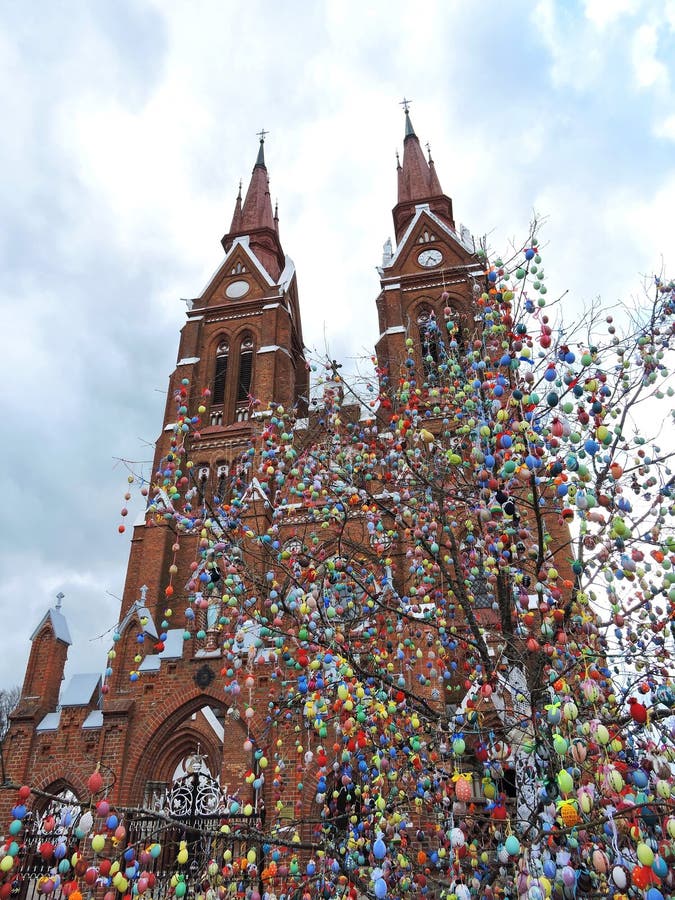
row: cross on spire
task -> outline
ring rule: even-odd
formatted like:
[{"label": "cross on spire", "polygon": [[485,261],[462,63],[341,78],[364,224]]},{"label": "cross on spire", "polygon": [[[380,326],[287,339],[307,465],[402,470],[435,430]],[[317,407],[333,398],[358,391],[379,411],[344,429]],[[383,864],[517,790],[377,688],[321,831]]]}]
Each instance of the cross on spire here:
[{"label": "cross on spire", "polygon": [[413,101],[405,97],[399,103],[403,108],[405,116],[405,139],[411,136],[416,137],[415,133],[409,114],[410,105]]},{"label": "cross on spire", "polygon": [[63,592],[59,592],[56,596],[57,603],[56,605],[56,609],[59,610],[62,608],[62,601],[65,597],[65,594]]},{"label": "cross on spire", "polygon": [[261,129],[257,134],[260,140],[260,144],[256,161],[256,167],[259,166],[265,168],[264,150],[265,136],[270,133],[264,129]]}]

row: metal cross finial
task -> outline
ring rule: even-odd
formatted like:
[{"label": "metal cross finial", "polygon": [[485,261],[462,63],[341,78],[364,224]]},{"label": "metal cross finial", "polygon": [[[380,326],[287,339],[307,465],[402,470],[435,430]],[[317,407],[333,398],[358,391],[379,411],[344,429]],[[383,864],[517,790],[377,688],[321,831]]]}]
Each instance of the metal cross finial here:
[{"label": "metal cross finial", "polygon": [[430,143],[428,142],[426,142],[425,146],[427,150],[429,160],[431,163],[431,154]]},{"label": "metal cross finial", "polygon": [[404,111],[406,114],[409,112],[409,108],[410,104],[414,101],[408,99],[404,97],[402,101],[401,101],[399,105],[403,106]]},{"label": "metal cross finial", "polygon": [[56,608],[58,610],[60,610],[62,606],[62,601],[65,597],[65,594],[63,592],[59,592],[56,596],[57,601]]},{"label": "metal cross finial", "polygon": [[257,135],[260,139],[260,143],[264,143],[266,135],[268,135],[269,131],[264,130],[266,129],[261,129],[261,131],[257,133]]}]

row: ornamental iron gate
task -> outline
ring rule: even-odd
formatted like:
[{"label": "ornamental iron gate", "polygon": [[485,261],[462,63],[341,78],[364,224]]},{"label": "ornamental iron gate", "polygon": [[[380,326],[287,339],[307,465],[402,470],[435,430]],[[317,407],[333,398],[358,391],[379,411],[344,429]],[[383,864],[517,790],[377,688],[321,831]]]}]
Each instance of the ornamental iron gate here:
[{"label": "ornamental iron gate", "polygon": [[[194,768],[161,791],[155,790],[152,795],[152,808],[125,812],[119,819],[127,831],[127,844],[135,847],[137,856],[152,844],[159,844],[162,850],[149,864],[141,864],[141,870],[151,872],[155,877],[155,883],[143,896],[155,900],[164,900],[169,894],[171,876],[181,871],[187,885],[187,899],[207,896],[206,872],[210,863],[216,863],[223,885],[237,884],[240,889],[259,886],[257,872],[253,882],[234,865],[225,865],[223,854],[229,849],[233,862],[245,855],[249,849],[255,849],[259,859],[258,873],[264,865],[260,843],[248,836],[253,830],[260,834],[262,823],[260,817],[229,813],[235,798],[228,796],[209,772],[199,768]],[[51,900],[66,900],[62,885],[73,878],[73,871],[59,871],[77,850],[90,862],[95,856],[89,842],[91,836],[77,837],[76,825],[84,810],[72,789],[64,789],[39,811],[32,811],[26,816],[19,855],[20,859],[11,895],[19,900],[39,900],[44,896],[47,879],[55,885],[48,895]],[[98,898],[108,891],[119,897],[107,878],[100,878],[85,897]],[[119,851],[107,841],[105,850],[97,858],[119,859]],[[181,841],[187,842],[188,862],[182,866],[176,862]],[[51,844],[55,852],[45,853],[44,844]],[[99,820],[93,829],[102,831]]]}]

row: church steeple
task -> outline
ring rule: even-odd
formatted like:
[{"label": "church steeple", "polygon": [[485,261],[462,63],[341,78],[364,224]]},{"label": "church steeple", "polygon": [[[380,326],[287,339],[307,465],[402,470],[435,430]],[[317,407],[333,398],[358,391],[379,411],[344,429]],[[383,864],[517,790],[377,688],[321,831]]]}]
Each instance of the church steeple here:
[{"label": "church steeple", "polygon": [[[262,428],[270,405],[296,410],[299,419],[307,415],[309,392],[296,271],[292,259],[284,254],[278,234],[278,218],[271,203],[265,152],[265,133],[261,133],[247,192],[239,188],[230,230],[221,240],[226,254],[205,288],[189,305],[181,335],[176,366],[169,380],[165,417],[156,448],[153,468],[159,506],[164,508],[163,477],[168,455],[173,459],[176,436],[176,398],[199,398],[200,427],[191,437],[190,453],[195,466],[184,477],[191,483],[189,505],[197,517],[206,507],[205,497],[223,496],[234,472],[240,472],[240,458]],[[170,648],[172,628],[159,624],[163,619],[168,576],[166,564],[175,542],[172,529],[147,529],[143,523],[136,528],[120,620],[123,624],[140,596],[159,632],[153,666],[160,666]],[[136,654],[132,649],[134,634],[127,650],[119,644],[119,660],[133,669]],[[206,647],[214,636],[210,632]]]},{"label": "church steeple", "polygon": [[431,188],[431,173],[410,118],[409,111],[406,100],[405,115],[405,129],[403,163],[399,184],[398,203],[424,200],[430,196]]},{"label": "church steeple", "polygon": [[269,185],[269,176],[265,161],[264,147],[266,131],[262,130],[259,134],[259,146],[248,189],[242,204],[241,185],[237,198],[230,230],[220,241],[227,253],[235,238],[246,235],[250,237],[250,246],[272,279],[278,278],[284,266],[284,253],[278,237],[278,230],[273,211]]},{"label": "church steeple", "polygon": [[269,179],[264,157],[264,143],[266,131],[260,132],[260,141],[258,155],[253,170],[250,184],[243,204],[241,228],[245,231],[249,231],[267,227],[274,228],[274,223],[271,199],[269,188]]},{"label": "church steeple", "polygon": [[398,203],[393,211],[397,243],[414,215],[416,205],[428,204],[432,210],[454,228],[451,199],[444,194],[431,156],[426,159],[410,117],[409,106],[411,102],[405,98],[402,102],[405,116],[405,127],[402,166],[397,154]]},{"label": "church steeple", "polygon": [[376,301],[380,334],[376,347],[378,364],[389,380],[382,382],[385,395],[397,383],[398,374],[406,369],[411,354],[410,341],[421,371],[426,371],[423,330],[430,317],[442,322],[446,307],[453,308],[453,320],[470,334],[474,322],[473,277],[480,277],[480,269],[467,238],[456,232],[451,199],[442,190],[428,144],[425,154],[410,117],[409,100],[405,99],[402,104],[405,117],[402,159],[396,154],[397,186],[397,203],[393,210],[395,245],[386,240],[380,271],[381,292]]},{"label": "church steeple", "polygon": [[[208,409],[200,433],[209,443],[202,468],[230,465],[235,440],[246,441],[257,427],[254,414],[267,408],[271,401],[302,410],[307,406],[307,374],[294,263],[284,254],[279,235],[278,204],[272,205],[265,154],[265,140],[267,131],[258,132],[259,143],[248,188],[244,194],[240,183],[230,230],[221,240],[226,256],[200,297],[193,301],[181,339],[177,366],[169,393],[171,399],[186,375],[190,380],[192,391],[206,391]],[[167,406],[167,425],[176,412],[170,401]],[[163,443],[158,450],[158,461],[167,450]],[[217,449],[220,439],[228,444]]]}]

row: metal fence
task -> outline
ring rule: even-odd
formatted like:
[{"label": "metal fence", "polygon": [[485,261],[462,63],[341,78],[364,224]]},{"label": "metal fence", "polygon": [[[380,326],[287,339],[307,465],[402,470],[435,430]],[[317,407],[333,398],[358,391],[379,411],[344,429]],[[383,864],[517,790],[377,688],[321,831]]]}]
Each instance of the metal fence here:
[{"label": "metal fence", "polygon": [[[182,874],[187,886],[186,898],[200,897],[210,861],[217,864],[220,877],[244,888],[250,886],[259,887],[259,873],[263,863],[261,842],[250,837],[251,831],[261,824],[247,816],[187,815],[167,821],[165,816],[141,813],[126,815],[124,822],[127,832],[126,846],[134,846],[137,855],[155,842],[161,846],[160,854],[141,865],[141,870],[155,875],[155,883],[143,896],[157,900],[168,897],[171,878],[177,871]],[[44,830],[44,816],[27,818],[11,895],[22,900],[36,900],[45,896],[45,880],[51,880],[56,887],[48,894],[51,900],[65,900],[64,885],[74,878],[72,866],[68,873],[60,874],[53,853],[45,860],[39,849],[47,841],[57,840],[63,847],[62,859],[70,861],[77,851],[93,864],[94,856],[88,838],[77,839],[73,828],[59,835]],[[109,878],[99,877],[94,885],[88,886],[89,895],[83,889],[81,876],[78,880],[84,896],[98,900],[110,891],[116,898],[121,896],[112,885]],[[256,850],[259,864],[253,879],[244,871],[238,871],[237,863],[251,848]],[[182,840],[187,844],[188,862],[181,866],[176,862]],[[120,854],[112,847],[97,857],[98,864],[103,858],[120,859]],[[224,854],[228,849],[232,854],[229,873],[223,877]],[[227,834],[222,831],[222,826],[227,826]]]}]

